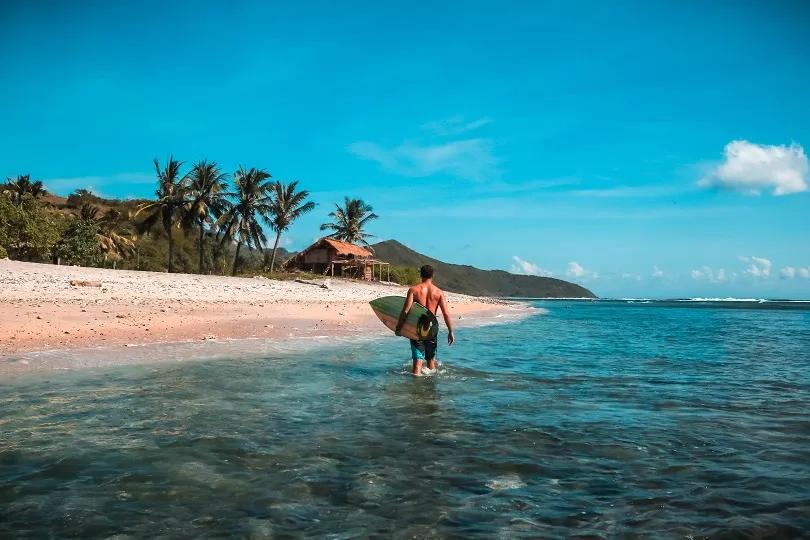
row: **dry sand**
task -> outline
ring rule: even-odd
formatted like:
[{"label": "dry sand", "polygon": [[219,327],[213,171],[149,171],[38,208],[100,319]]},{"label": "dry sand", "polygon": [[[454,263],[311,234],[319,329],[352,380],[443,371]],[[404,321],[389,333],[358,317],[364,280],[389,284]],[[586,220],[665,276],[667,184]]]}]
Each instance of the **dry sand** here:
[{"label": "dry sand", "polygon": [[[274,338],[347,335],[359,332],[378,333],[383,328],[368,306],[369,300],[386,295],[405,295],[406,289],[401,286],[332,279],[328,290],[314,284],[253,278],[158,273],[61,266],[0,260],[0,356],[35,351],[97,347],[120,347],[147,343],[252,338]],[[502,302],[448,293],[447,297],[455,327],[463,327],[467,315],[488,316],[521,308]],[[0,362],[0,373],[44,368],[16,362]],[[100,287],[70,285],[71,280],[100,282]]]}]

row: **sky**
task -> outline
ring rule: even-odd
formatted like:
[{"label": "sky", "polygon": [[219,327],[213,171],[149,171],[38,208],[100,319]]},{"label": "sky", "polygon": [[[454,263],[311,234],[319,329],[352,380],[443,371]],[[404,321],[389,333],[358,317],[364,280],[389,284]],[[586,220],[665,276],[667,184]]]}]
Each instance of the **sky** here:
[{"label": "sky", "polygon": [[281,243],[299,250],[321,235],[318,227],[344,195],[365,200],[380,217],[368,228],[379,240],[396,239],[420,252],[447,262],[569,279],[605,297],[810,298],[810,168],[805,145],[810,145],[810,8],[798,1],[568,2],[420,2],[120,2],[4,0],[0,6],[0,176],[29,173],[58,195],[85,187],[107,197],[149,197],[156,188],[152,159],[214,160],[229,173],[241,165],[266,169],[277,180],[298,182],[318,205],[315,211],[292,226]]}]

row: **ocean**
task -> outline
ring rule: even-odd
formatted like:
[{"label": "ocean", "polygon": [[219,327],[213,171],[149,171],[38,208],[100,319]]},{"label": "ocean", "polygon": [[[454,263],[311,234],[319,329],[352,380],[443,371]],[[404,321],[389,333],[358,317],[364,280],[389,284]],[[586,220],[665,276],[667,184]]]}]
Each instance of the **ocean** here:
[{"label": "ocean", "polygon": [[317,341],[318,345],[253,351],[244,343],[212,360],[109,367],[19,376],[0,381],[0,538],[644,538],[803,538],[810,532],[810,303],[743,301],[533,301],[537,314],[521,321],[458,330],[455,347],[439,346],[439,373],[431,377],[410,377],[408,341],[392,337]]}]

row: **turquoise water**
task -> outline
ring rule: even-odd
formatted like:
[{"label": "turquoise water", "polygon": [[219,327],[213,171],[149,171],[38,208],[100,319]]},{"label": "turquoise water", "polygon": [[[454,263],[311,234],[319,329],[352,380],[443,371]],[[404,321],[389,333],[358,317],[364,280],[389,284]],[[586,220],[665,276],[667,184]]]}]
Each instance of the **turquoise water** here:
[{"label": "turquoise water", "polygon": [[418,379],[408,375],[408,342],[394,338],[329,346],[295,354],[271,352],[205,361],[106,368],[17,377],[0,382],[0,537],[29,538],[721,538],[799,538],[810,528],[810,304],[705,303],[539,302],[548,312],[518,323],[458,332],[455,348],[440,347],[440,374]]}]

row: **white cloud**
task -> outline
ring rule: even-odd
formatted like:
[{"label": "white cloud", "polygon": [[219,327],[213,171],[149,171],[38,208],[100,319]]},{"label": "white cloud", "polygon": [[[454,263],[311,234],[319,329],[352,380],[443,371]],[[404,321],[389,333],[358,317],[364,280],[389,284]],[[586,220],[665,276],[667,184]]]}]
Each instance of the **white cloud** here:
[{"label": "white cloud", "polygon": [[282,237],[282,242],[281,242],[284,247],[288,247],[292,245],[294,241],[291,237],[287,236]]},{"label": "white cloud", "polygon": [[475,138],[434,145],[422,145],[409,141],[393,148],[385,148],[373,142],[358,142],[349,146],[348,150],[359,158],[377,162],[384,171],[410,177],[425,177],[442,173],[448,174],[461,179],[479,182],[499,177],[497,159],[492,152],[493,142],[489,139]]},{"label": "white cloud", "polygon": [[699,186],[737,191],[759,195],[762,190],[773,188],[773,195],[778,196],[807,191],[810,165],[801,145],[794,143],[789,146],[759,145],[743,140],[730,142],[725,148],[723,162],[698,182]]},{"label": "white cloud", "polygon": [[661,270],[656,266],[654,266],[652,276],[658,278],[660,278],[664,276],[664,272]]},{"label": "white cloud", "polygon": [[799,268],[797,271],[799,276],[805,279],[810,279],[810,267],[806,268]]},{"label": "white cloud", "polygon": [[783,278],[789,279],[793,279],[795,277],[796,273],[796,269],[793,267],[788,266],[781,269],[780,274]]},{"label": "white cloud", "polygon": [[572,261],[568,263],[568,268],[566,272],[567,276],[572,278],[591,279],[597,279],[599,276],[598,272],[587,270],[577,263]]},{"label": "white cloud", "polygon": [[727,274],[725,268],[721,268],[715,273],[709,266],[704,266],[697,270],[692,270],[690,276],[691,274],[692,279],[699,280],[703,280],[705,279],[712,283],[721,283],[727,281]]},{"label": "white cloud", "polygon": [[119,187],[126,185],[136,185],[153,184],[157,187],[157,176],[153,173],[122,173],[109,176],[90,176],[46,179],[42,181],[46,190],[54,193],[66,195],[78,189],[87,189],[100,196],[99,189],[112,186]]},{"label": "white cloud", "polygon": [[536,264],[525,261],[514,255],[513,259],[516,264],[512,265],[509,271],[514,274],[529,275],[549,277],[553,275],[552,271],[541,268]]},{"label": "white cloud", "polygon": [[476,129],[492,122],[490,118],[486,117],[470,122],[465,122],[463,116],[459,115],[444,120],[429,122],[421,126],[423,129],[431,131],[440,136],[445,136],[456,135]]},{"label": "white cloud", "polygon": [[745,270],[745,274],[755,277],[769,277],[772,264],[770,260],[763,258],[753,256],[749,258],[740,256],[739,259],[744,262],[749,262],[753,263]]},{"label": "white cloud", "polygon": [[630,273],[624,273],[621,278],[637,281],[641,281],[642,278],[639,275]]},{"label": "white cloud", "polygon": [[747,263],[751,261],[750,260],[749,257],[743,256],[738,256],[738,259],[743,262]]}]

